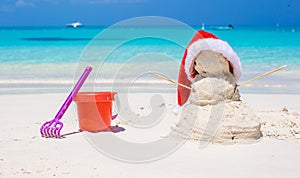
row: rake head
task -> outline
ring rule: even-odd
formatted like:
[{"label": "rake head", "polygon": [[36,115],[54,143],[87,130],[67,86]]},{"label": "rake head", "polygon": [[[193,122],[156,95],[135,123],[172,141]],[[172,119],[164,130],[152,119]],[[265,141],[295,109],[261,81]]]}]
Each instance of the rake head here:
[{"label": "rake head", "polygon": [[42,137],[50,138],[49,137],[61,138],[60,131],[62,129],[63,125],[63,123],[59,121],[62,117],[70,105],[77,94],[79,90],[88,76],[92,69],[92,67],[88,66],[87,66],[84,71],[80,78],[69,95],[53,120],[45,122],[41,127],[40,130]]},{"label": "rake head", "polygon": [[63,123],[61,121],[54,119],[55,120],[48,121],[43,124],[40,129],[40,134],[41,132],[42,137],[51,138],[61,138],[60,132],[63,126]]}]

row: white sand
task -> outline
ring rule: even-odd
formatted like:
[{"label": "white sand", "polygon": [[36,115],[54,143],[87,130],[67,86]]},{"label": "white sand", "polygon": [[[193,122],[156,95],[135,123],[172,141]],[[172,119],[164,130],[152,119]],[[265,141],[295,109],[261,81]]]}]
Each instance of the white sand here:
[{"label": "white sand", "polygon": [[[38,94],[34,95],[0,95],[0,104],[1,135],[0,144],[0,177],[130,177],[298,177],[300,173],[300,146],[297,131],[300,118],[300,95],[264,95],[242,94],[243,101],[247,103],[265,123],[273,123],[269,126],[265,124],[265,130],[271,127],[275,133],[280,133],[275,130],[284,130],[277,136],[271,133],[269,138],[269,132],[265,132],[263,139],[257,143],[251,144],[219,145],[208,145],[202,148],[196,143],[187,142],[176,151],[162,159],[147,163],[135,164],[117,161],[96,150],[85,138],[83,133],[72,134],[63,139],[47,139],[40,137],[39,128],[42,122],[52,119],[68,94]],[[155,110],[166,106],[166,111],[160,121],[155,126],[143,128],[137,128],[130,126],[130,119],[126,118],[118,122],[127,130],[114,135],[131,142],[147,142],[160,138],[168,133],[170,125],[177,119],[171,112],[172,108],[176,102],[176,96],[172,94],[164,94],[165,103],[155,103]],[[136,94],[135,98],[130,97],[130,104],[134,111],[132,115],[146,116],[149,111],[148,102],[149,94]],[[63,118],[64,125],[62,134],[78,131],[74,102]],[[292,129],[293,134],[287,133]]]}]

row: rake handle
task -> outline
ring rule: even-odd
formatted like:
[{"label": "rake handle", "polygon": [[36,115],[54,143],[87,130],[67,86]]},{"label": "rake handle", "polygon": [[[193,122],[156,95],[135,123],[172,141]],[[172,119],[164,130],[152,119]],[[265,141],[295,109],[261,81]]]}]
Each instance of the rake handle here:
[{"label": "rake handle", "polygon": [[92,70],[92,67],[88,66],[83,73],[73,89],[58,112],[55,117],[55,120],[60,120],[72,102],[75,97],[82,86],[84,82]]}]

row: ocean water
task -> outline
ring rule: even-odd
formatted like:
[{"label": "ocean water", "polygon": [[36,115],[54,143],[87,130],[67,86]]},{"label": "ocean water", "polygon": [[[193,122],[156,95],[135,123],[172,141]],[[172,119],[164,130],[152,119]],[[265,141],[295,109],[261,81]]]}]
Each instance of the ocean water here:
[{"label": "ocean water", "polygon": [[[91,75],[87,81],[83,90],[106,90],[110,89],[127,91],[132,90],[141,91],[176,92],[176,86],[148,74],[148,70],[159,72],[177,81],[179,65],[185,48],[192,36],[192,31],[201,28],[195,27],[187,31],[177,27],[127,27],[107,30],[107,27],[87,27],[79,28],[53,27],[0,27],[0,94],[15,93],[34,93],[69,92],[86,65],[94,67]],[[207,31],[211,32],[229,43],[241,59],[243,70],[241,82],[283,65],[289,65],[285,69],[253,82],[246,86],[239,88],[242,93],[300,93],[300,28],[250,27],[237,27],[232,30],[213,30],[207,27]]]}]

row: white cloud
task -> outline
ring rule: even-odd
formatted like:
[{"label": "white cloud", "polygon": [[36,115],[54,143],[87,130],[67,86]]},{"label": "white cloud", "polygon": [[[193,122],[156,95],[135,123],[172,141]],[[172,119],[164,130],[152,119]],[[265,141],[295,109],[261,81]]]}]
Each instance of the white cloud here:
[{"label": "white cloud", "polygon": [[35,7],[42,3],[46,3],[48,4],[55,5],[59,4],[59,1],[57,0],[15,0],[15,6],[18,7]]},{"label": "white cloud", "polygon": [[143,3],[149,1],[147,0],[70,0],[71,2],[76,3],[82,3],[97,4],[107,4],[116,3],[120,4],[125,3],[123,4],[128,3]]},{"label": "white cloud", "polygon": [[22,0],[17,0],[15,3],[16,6],[19,7],[35,7],[35,5],[33,1],[27,0],[28,1]]},{"label": "white cloud", "polygon": [[59,4],[59,0],[32,0],[35,1],[37,3],[46,3],[50,4],[55,5]]},{"label": "white cloud", "polygon": [[60,0],[0,0],[0,11],[1,13],[14,12],[18,9],[16,8],[35,8],[42,4],[57,5],[59,4]]}]

